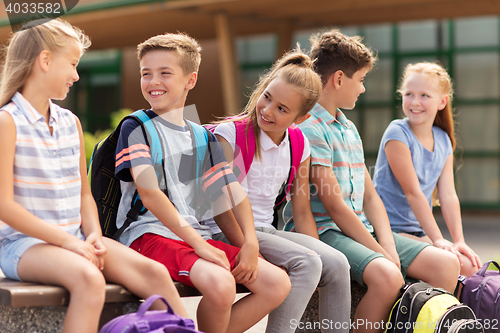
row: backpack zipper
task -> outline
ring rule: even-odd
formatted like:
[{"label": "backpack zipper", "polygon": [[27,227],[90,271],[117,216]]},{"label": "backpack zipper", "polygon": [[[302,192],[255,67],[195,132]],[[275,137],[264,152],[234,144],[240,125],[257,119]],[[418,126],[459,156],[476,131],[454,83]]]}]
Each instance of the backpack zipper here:
[{"label": "backpack zipper", "polygon": [[500,302],[498,302],[500,298],[500,287],[497,292],[497,294],[494,301],[495,306],[494,308],[494,312],[495,318],[499,318],[500,317],[499,314],[500,314],[499,311],[500,310],[499,308]]},{"label": "backpack zipper", "polygon": [[[427,295],[431,295],[430,294],[433,289],[434,288],[428,288],[425,290],[419,291],[416,293],[414,295],[411,301],[408,313],[409,313],[408,320],[407,322],[409,322],[413,308],[414,302],[419,294],[422,293],[426,293]],[[407,328],[405,332],[409,332],[409,329],[411,328]]]},{"label": "backpack zipper", "polygon": [[474,313],[479,313],[481,301],[482,294],[485,287],[488,281],[491,277],[492,276],[489,276],[484,279],[483,280],[479,286],[474,290],[477,290],[476,299],[475,297],[476,303],[476,308],[474,311]]},{"label": "backpack zipper", "polygon": [[403,293],[400,298],[400,299],[397,311],[396,312],[395,321],[393,322],[397,323],[398,321],[399,314],[400,312],[401,306],[403,302],[404,297],[406,296],[408,291],[410,288],[408,287]]}]

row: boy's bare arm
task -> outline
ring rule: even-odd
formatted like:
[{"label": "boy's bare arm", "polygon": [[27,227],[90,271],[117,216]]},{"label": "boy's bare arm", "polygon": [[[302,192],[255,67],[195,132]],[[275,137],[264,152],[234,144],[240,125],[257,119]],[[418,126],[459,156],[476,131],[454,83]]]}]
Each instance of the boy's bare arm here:
[{"label": "boy's bare arm", "polygon": [[229,210],[213,217],[215,221],[222,232],[231,244],[237,247],[241,247],[244,242],[244,236],[231,210]]},{"label": "boy's bare arm", "polygon": [[309,157],[301,163],[297,172],[291,188],[290,194],[292,203],[292,210],[294,225],[297,232],[306,234],[317,239],[319,239],[316,222],[312,213],[310,201],[309,179],[310,157]]},{"label": "boy's bare arm", "polygon": [[365,167],[365,190],[363,202],[363,210],[368,220],[373,227],[379,243],[389,254],[393,262],[400,268],[400,263],[399,256],[396,250],[394,239],[390,225],[389,219],[383,203],[376,191],[366,166]]},{"label": "boy's bare arm", "polygon": [[144,206],[156,216],[165,226],[191,246],[200,257],[206,260],[217,264],[227,269],[230,267],[228,260],[224,252],[208,244],[201,236],[178,212],[170,200],[160,189],[154,168],[150,165],[138,165],[130,169],[131,173]]},{"label": "boy's bare arm", "polygon": [[330,167],[318,165],[311,166],[311,174],[310,178],[317,191],[324,206],[331,218],[337,225],[345,235],[360,243],[365,246],[390,258],[388,254],[376,240],[372,236],[358,217],[346,203],[344,202],[341,191],[334,172]]},{"label": "boy's bare arm", "polygon": [[[234,223],[224,224],[228,234],[224,233],[228,239],[233,245],[242,247],[238,256],[239,264],[233,272],[237,282],[244,283],[244,281],[253,282],[257,275],[257,260],[259,252],[259,247],[255,232],[255,226],[253,216],[253,212],[248,198],[239,183],[235,182],[226,185],[223,189],[223,194],[219,200],[223,200],[232,207],[232,212],[243,236],[243,242],[241,236],[238,230],[234,230]],[[225,157],[232,169],[232,162],[234,158],[234,154],[230,145],[223,137],[216,135],[217,138],[223,150]],[[214,215],[216,214],[214,209]]]},{"label": "boy's bare arm", "polygon": [[[227,185],[223,188],[224,196],[221,196],[216,203],[218,207],[223,207],[229,202],[235,218],[242,232],[245,237],[255,238],[255,228],[252,209],[248,198],[239,183],[234,182]],[[216,135],[217,138],[223,150],[225,157],[232,169],[232,162],[234,158],[234,154],[230,145],[223,137]],[[227,224],[226,228],[231,226],[233,224]],[[227,239],[234,245],[230,239]],[[214,215],[216,214],[214,210]]]}]

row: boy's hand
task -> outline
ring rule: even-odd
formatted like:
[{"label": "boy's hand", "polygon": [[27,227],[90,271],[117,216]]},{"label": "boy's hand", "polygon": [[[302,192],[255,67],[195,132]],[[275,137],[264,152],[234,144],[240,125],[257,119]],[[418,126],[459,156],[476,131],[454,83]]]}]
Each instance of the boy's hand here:
[{"label": "boy's hand", "polygon": [[400,259],[395,246],[392,242],[392,244],[380,244],[383,249],[387,253],[382,253],[387,259],[391,261],[400,269],[401,269]]},{"label": "boy's hand", "polygon": [[236,263],[236,267],[233,269],[232,273],[235,279],[236,283],[243,284],[249,284],[255,281],[257,277],[258,256],[259,254],[258,247],[251,244],[245,243],[241,248],[238,254],[235,259]]},{"label": "boy's hand", "polygon": [[223,251],[216,248],[205,241],[198,246],[194,249],[196,254],[201,258],[208,261],[216,264],[224,268],[229,271],[230,269],[230,264],[226,255]]}]

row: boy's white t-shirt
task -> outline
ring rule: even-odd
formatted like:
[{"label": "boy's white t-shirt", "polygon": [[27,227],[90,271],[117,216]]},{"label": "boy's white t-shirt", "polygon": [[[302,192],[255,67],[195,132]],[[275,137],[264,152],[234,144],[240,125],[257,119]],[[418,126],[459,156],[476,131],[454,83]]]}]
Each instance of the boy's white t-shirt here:
[{"label": "boy's white t-shirt", "polygon": [[[276,145],[272,140],[262,129],[260,133],[261,155],[261,160],[255,156],[248,173],[241,184],[251,203],[255,225],[255,227],[265,227],[272,228],[275,201],[283,184],[287,179],[290,169],[290,149],[288,131],[280,145]],[[233,122],[219,124],[216,128],[215,134],[222,136],[231,146],[234,153],[236,138],[236,129]],[[304,135],[304,149],[301,162],[305,160],[310,154],[310,149],[309,142]],[[221,232],[212,218],[205,223],[210,226],[213,234]]]}]

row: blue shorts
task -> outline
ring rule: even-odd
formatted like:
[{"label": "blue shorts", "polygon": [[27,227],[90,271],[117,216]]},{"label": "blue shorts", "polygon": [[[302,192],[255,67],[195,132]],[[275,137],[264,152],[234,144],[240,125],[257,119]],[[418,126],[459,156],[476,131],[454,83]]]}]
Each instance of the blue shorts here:
[{"label": "blue shorts", "polygon": [[24,252],[32,246],[41,243],[45,243],[42,240],[30,237],[24,236],[16,240],[3,239],[0,245],[0,267],[6,277],[17,280],[21,281],[21,279],[19,278],[17,270],[19,261]]},{"label": "blue shorts", "polygon": [[[22,236],[16,240],[4,239],[0,242],[0,267],[6,277],[12,279],[21,281],[21,280],[18,274],[18,267],[19,261],[22,256],[25,252],[27,250],[34,245],[42,243],[46,243],[39,239],[31,237],[26,236]],[[78,238],[85,239],[85,238],[81,232]]]}]

